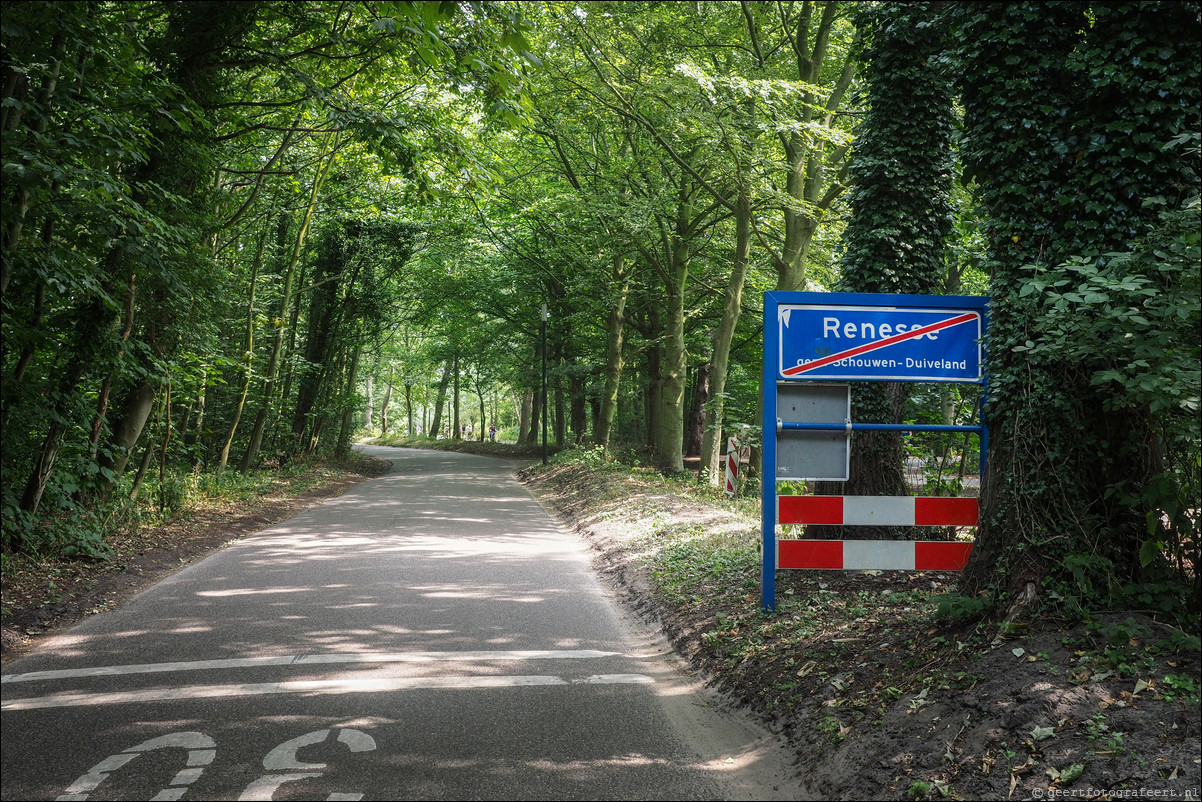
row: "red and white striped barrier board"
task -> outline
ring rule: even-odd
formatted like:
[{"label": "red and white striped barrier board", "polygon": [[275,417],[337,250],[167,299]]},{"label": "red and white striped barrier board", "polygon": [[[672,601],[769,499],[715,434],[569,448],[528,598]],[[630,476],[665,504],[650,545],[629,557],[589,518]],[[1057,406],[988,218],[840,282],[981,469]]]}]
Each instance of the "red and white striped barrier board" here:
[{"label": "red and white striped barrier board", "polygon": [[[979,518],[978,500],[974,498],[845,496],[779,496],[778,501],[778,524],[793,524],[884,526],[977,526]],[[972,548],[972,543],[926,541],[842,540],[777,540],[777,566],[782,569],[907,570],[960,570],[966,563]]]},{"label": "red and white striped barrier board", "polygon": [[870,525],[891,526],[977,526],[979,518],[978,500],[974,498],[843,496],[778,496],[778,524]]},{"label": "red and white striped barrier board", "polygon": [[974,544],[957,542],[906,541],[777,540],[777,567],[781,569],[888,570],[960,570],[966,564]]}]

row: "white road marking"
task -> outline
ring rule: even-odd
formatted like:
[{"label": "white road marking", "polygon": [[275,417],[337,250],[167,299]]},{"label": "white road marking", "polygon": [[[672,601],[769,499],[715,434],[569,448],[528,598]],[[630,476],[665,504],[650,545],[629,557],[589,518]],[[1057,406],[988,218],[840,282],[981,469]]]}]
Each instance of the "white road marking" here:
[{"label": "white road marking", "polygon": [[415,690],[461,690],[539,686],[560,686],[590,684],[654,684],[655,680],[650,676],[638,674],[612,674],[573,679],[550,675],[439,677],[321,680],[190,686],[101,693],[75,693],[7,700],[0,704],[0,709],[7,712],[34,709],[164,701],[185,701],[201,699],[286,694],[303,694],[314,695],[393,692]]},{"label": "white road marking", "polygon": [[[321,777],[326,764],[305,763],[299,760],[298,753],[301,748],[326,741],[332,730],[325,729],[308,733],[280,744],[264,757],[263,765],[266,770],[289,772],[281,774],[267,774],[252,782],[238,799],[253,802],[260,800],[271,800],[279,786],[290,782]],[[376,750],[375,740],[368,734],[356,729],[344,729],[339,732],[336,742],[343,743],[353,754]],[[336,792],[328,795],[327,800],[345,800],[349,802],[357,802],[363,798],[363,794]]]},{"label": "white road marking", "polygon": [[216,743],[209,736],[199,732],[177,732],[145,741],[120,753],[104,759],[69,786],[63,794],[56,798],[58,802],[81,802],[113,772],[144,753],[161,749],[178,747],[188,750],[188,767],[178,772],[168,788],[163,789],[152,799],[167,802],[180,799],[191,784],[197,780],[205,767],[211,764],[216,754]]},{"label": "white road marking", "polygon": [[467,651],[388,653],[358,653],[291,655],[197,661],[103,666],[86,668],[42,671],[3,675],[0,680],[3,684],[61,679],[188,671],[244,668],[270,666],[393,663],[430,663],[464,661],[573,659],[587,659],[617,655],[620,653],[594,650],[513,650],[509,651]]}]

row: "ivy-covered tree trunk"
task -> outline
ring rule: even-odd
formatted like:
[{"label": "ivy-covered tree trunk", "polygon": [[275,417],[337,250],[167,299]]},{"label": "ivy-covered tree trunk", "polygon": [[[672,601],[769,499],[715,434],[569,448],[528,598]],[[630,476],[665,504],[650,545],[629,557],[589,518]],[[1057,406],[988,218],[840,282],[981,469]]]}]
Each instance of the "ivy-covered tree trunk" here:
[{"label": "ivy-covered tree trunk", "polygon": [[[843,291],[906,294],[934,294],[940,289],[945,271],[944,247],[952,222],[950,201],[953,161],[950,142],[953,128],[951,84],[939,62],[943,43],[931,3],[888,3],[871,6],[859,18],[864,35],[864,75],[867,85],[869,107],[857,132],[857,143],[850,169],[853,181],[849,196],[852,215],[845,233],[846,249],[839,289]],[[818,489],[833,494],[899,496],[911,494],[905,478],[902,436],[897,432],[855,432],[852,437],[849,482]],[[907,387],[898,383],[863,382],[853,384],[852,413],[855,422],[901,423],[907,396]],[[891,536],[913,538],[912,530],[875,527],[843,527],[822,531],[822,537],[875,539]]]},{"label": "ivy-covered tree trunk", "polygon": [[[989,362],[990,453],[982,498],[982,526],[960,589],[965,595],[989,592],[1002,599],[1022,589],[1055,586],[1062,597],[1106,602],[1111,590],[1135,579],[1140,570],[1140,550],[1159,514],[1147,491],[1161,467],[1151,413],[1124,402],[1084,354],[1107,347],[1106,340],[1058,348],[1043,296],[1054,289],[1041,277],[1076,255],[1092,266],[1129,247],[1157,221],[1158,205],[1144,202],[1155,195],[1171,207],[1199,191],[1195,168],[1164,144],[1181,131],[1199,131],[1199,14],[1196,6],[1174,3],[1107,4],[1056,2],[1036,5],[954,6],[957,73],[962,83],[966,133],[963,145],[967,174],[978,182],[986,219],[993,296]],[[1066,320],[1079,319],[1124,290],[1118,284],[1107,291],[1060,294]],[[1122,341],[1137,322],[1123,322],[1124,304],[1113,303],[1096,333]],[[1129,360],[1165,358],[1149,352]],[[1118,280],[1134,285],[1135,275]]]}]

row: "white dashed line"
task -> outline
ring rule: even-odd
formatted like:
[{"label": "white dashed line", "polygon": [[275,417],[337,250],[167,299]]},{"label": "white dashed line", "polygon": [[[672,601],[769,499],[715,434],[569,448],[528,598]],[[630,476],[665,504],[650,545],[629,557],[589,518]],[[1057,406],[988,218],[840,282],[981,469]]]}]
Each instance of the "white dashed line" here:
[{"label": "white dashed line", "polygon": [[279,666],[392,663],[415,664],[466,661],[498,661],[576,659],[588,659],[618,655],[620,653],[592,650],[513,650],[509,651],[461,651],[439,652],[312,654],[180,662],[122,665],[43,671],[3,675],[0,679],[2,684],[77,678],[115,676],[139,674]]},{"label": "white dashed line", "polygon": [[538,686],[561,686],[591,684],[654,684],[654,678],[639,674],[610,674],[574,679],[545,675],[517,676],[436,677],[324,680],[191,686],[116,692],[62,694],[4,701],[0,708],[5,711],[161,701],[178,701],[263,695],[294,694],[319,695],[392,692],[416,690],[460,690]]}]

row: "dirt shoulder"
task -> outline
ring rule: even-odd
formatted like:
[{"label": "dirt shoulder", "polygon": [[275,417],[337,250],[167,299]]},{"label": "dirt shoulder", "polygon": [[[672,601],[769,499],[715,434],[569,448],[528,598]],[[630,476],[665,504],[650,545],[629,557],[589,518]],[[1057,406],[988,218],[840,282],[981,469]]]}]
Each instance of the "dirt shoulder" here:
[{"label": "dirt shoulder", "polygon": [[[280,522],[342,493],[361,482],[384,474],[392,467],[389,461],[366,457],[336,468],[322,466],[291,481],[277,481],[269,491],[248,499],[210,499],[168,522],[119,532],[105,540],[113,554],[106,560],[63,559],[40,560],[22,556],[7,556],[0,602],[3,665],[26,654],[48,635],[71,626],[89,615],[120,606],[135,595],[174,572],[228,544]],[[295,487],[315,484],[312,488],[298,493]]]},{"label": "dirt shoulder", "polygon": [[778,575],[776,616],[759,613],[758,522],[750,508],[694,497],[648,474],[562,465],[527,470],[522,478],[539,499],[594,546],[597,567],[627,604],[661,627],[675,645],[721,692],[785,734],[793,742],[805,786],[826,799],[1037,799],[1064,796],[1109,800],[1145,796],[1198,799],[1202,764],[1199,705],[1200,667],[1196,646],[1183,648],[1181,634],[1140,614],[1113,614],[1087,625],[1043,620],[1001,629],[997,624],[956,627],[935,619],[936,597],[954,588],[955,574],[930,572],[782,572]]}]

